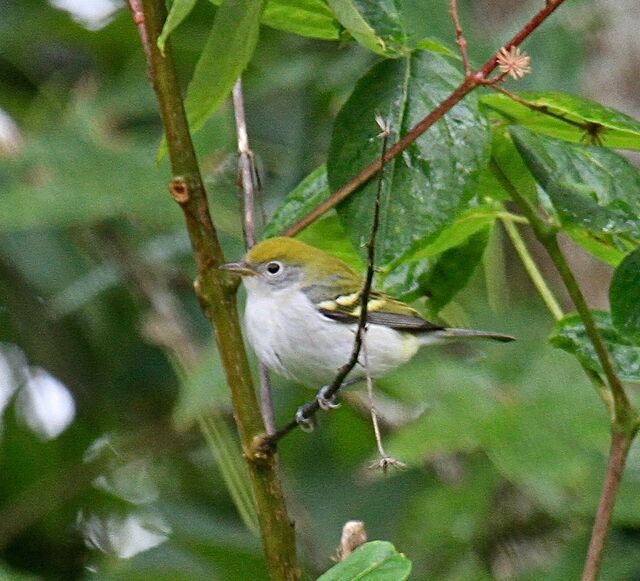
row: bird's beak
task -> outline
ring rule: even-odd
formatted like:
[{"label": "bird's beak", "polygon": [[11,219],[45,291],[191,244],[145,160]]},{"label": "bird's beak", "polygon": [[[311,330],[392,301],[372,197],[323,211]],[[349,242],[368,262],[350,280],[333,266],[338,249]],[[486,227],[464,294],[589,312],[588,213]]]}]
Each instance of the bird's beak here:
[{"label": "bird's beak", "polygon": [[233,272],[241,276],[255,276],[258,274],[254,267],[246,262],[242,261],[233,262],[222,265],[220,268],[228,271]]}]

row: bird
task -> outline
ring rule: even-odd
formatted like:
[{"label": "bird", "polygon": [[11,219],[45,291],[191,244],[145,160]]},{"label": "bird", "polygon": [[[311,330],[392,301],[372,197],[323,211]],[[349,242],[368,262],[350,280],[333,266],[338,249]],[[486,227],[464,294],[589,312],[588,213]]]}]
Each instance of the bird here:
[{"label": "bird", "polygon": [[[328,386],[351,357],[361,311],[363,278],[341,259],[294,238],[276,237],[264,240],[252,247],[241,260],[225,264],[220,267],[241,277],[247,293],[244,317],[247,337],[259,360],[279,375],[309,387]],[[363,379],[367,373],[373,378],[380,377],[406,363],[416,354],[420,347],[459,338],[485,338],[503,342],[513,341],[514,337],[500,333],[445,327],[426,320],[411,306],[382,292],[371,289],[368,295],[364,346],[366,350],[366,371],[362,355],[347,378],[349,384]],[[319,390],[317,398],[322,409],[336,407]]]}]

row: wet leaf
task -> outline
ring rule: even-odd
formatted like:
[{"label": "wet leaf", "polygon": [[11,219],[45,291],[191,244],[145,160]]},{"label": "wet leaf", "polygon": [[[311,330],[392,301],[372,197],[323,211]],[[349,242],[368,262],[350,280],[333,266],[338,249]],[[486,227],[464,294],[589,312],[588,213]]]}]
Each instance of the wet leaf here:
[{"label": "wet leaf", "polygon": [[640,248],[627,255],[614,272],[609,292],[612,321],[618,332],[640,344]]},{"label": "wet leaf", "polygon": [[[474,192],[480,170],[487,162],[489,151],[489,134],[473,95],[455,107],[399,156],[386,165],[381,204],[381,222],[378,234],[377,263],[382,267],[414,253],[432,240],[465,209]],[[375,112],[389,120],[392,142],[412,127],[448,95],[461,79],[460,73],[441,56],[426,52],[417,52],[409,58],[384,61],[374,66],[358,83],[353,93],[337,117],[327,163],[330,188],[335,190],[380,155],[379,129],[374,120]],[[374,198],[377,185],[375,178],[336,207],[337,211],[356,248],[362,248],[370,234]]]},{"label": "wet leaf", "polygon": [[[556,115],[562,116],[572,124],[531,109],[502,94],[491,94],[483,95],[480,100],[482,105],[497,113],[509,123],[521,125],[540,133],[574,142],[597,143],[616,148],[640,149],[640,122],[616,110],[578,96],[565,93],[543,92],[524,92],[517,94],[529,102],[545,108]],[[579,128],[576,123],[585,126]]]},{"label": "wet leaf", "polygon": [[[640,382],[640,346],[620,335],[612,323],[610,314],[602,311],[592,311],[595,322],[610,355],[615,369],[622,380],[632,382]],[[571,314],[558,321],[549,339],[552,345],[575,355],[581,363],[602,375],[602,369],[594,348],[588,336],[583,322],[578,314]]]},{"label": "wet leaf", "polygon": [[521,127],[512,127],[510,131],[516,146],[530,170],[549,198],[562,224],[567,226],[570,233],[575,226],[589,233],[591,237],[623,252],[634,248],[640,237],[640,174],[626,159],[614,152],[600,147],[570,143],[534,133]]}]

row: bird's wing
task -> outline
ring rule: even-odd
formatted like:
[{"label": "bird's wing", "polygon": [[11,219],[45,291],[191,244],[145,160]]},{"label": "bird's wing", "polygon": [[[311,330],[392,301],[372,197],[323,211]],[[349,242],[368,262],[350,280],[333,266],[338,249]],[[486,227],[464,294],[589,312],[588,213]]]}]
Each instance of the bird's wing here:
[{"label": "bird's wing", "polygon": [[[444,328],[422,318],[417,311],[406,304],[377,291],[371,291],[368,298],[367,315],[367,322],[410,332],[438,331]],[[324,316],[340,323],[351,324],[358,323],[361,310],[361,290],[349,294],[340,296],[334,299],[322,301],[316,305],[318,309]]]}]

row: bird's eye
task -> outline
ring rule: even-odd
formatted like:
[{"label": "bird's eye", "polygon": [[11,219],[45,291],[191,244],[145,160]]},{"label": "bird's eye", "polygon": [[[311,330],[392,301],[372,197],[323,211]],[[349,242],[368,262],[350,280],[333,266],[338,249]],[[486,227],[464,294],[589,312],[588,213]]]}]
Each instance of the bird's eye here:
[{"label": "bird's eye", "polygon": [[275,276],[276,275],[281,272],[282,267],[281,263],[277,262],[269,262],[266,267],[267,272],[271,275]]}]

